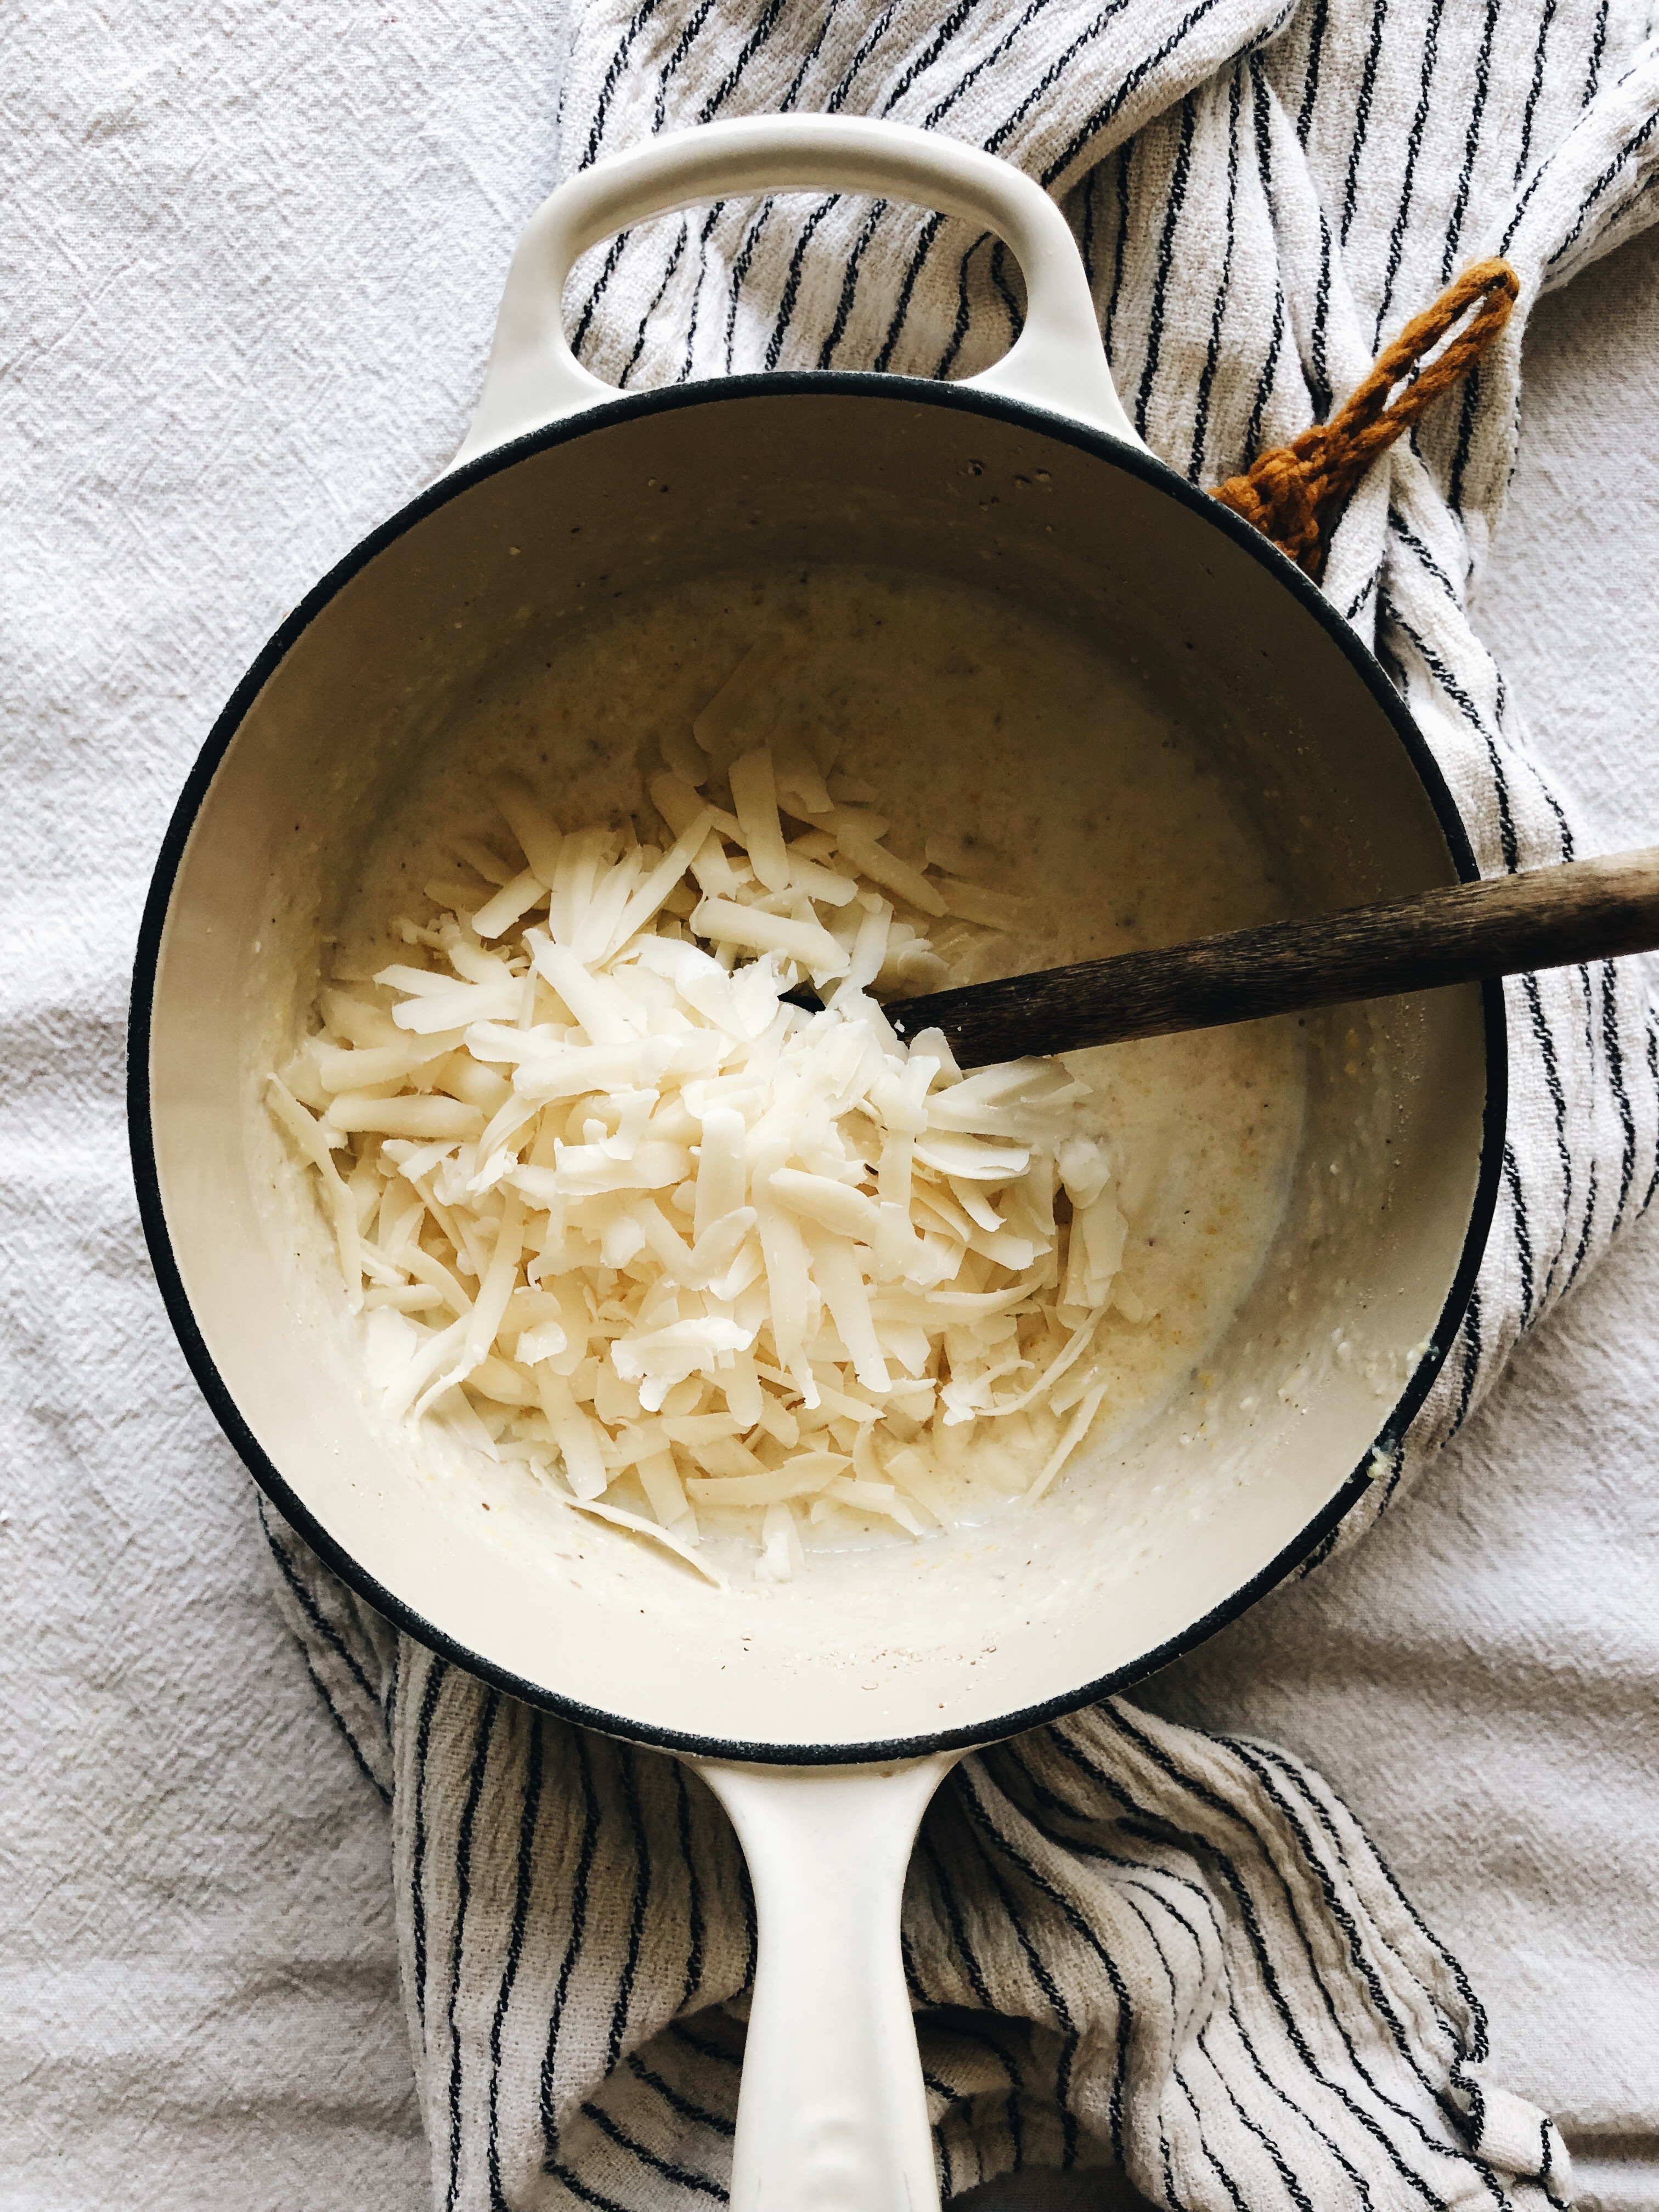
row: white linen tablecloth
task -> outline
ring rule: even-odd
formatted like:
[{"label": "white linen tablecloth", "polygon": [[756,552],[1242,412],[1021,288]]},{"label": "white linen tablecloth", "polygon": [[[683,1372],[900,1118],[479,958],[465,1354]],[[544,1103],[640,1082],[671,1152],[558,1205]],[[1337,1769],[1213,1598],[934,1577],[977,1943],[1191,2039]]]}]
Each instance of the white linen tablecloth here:
[{"label": "white linen tablecloth", "polygon": [[[0,2207],[416,2207],[428,2187],[397,1987],[383,1811],[309,1690],[276,1616],[248,1485],[184,1372],[147,1274],[118,1134],[125,962],[154,849],[179,783],[216,706],[292,599],[455,443],[473,394],[510,241],[549,179],[561,32],[544,5],[500,0],[465,15],[305,4],[279,18],[244,1],[206,20],[133,3],[73,19],[28,0],[4,68],[6,260],[13,271],[3,416],[7,920],[0,983],[6,1178],[57,1178],[58,1243],[7,1237],[0,1513],[8,1785],[0,1798]],[[1659,1792],[1653,1747],[1659,1237],[1644,1224],[1522,1352],[1498,1395],[1402,1510],[1317,1579],[1279,1595],[1156,1685],[1146,1699],[1175,1717],[1268,1735],[1314,1762],[1347,1796],[1486,2000],[1502,2079],[1559,2117],[1575,2154],[1581,2203],[1659,2209]],[[1520,474],[1480,611],[1553,772],[1580,792],[1607,848],[1659,836],[1646,726],[1659,653],[1646,621],[1658,540],[1659,249],[1638,240],[1537,311]],[[35,980],[44,945],[72,951],[78,1000],[47,1000]]]}]

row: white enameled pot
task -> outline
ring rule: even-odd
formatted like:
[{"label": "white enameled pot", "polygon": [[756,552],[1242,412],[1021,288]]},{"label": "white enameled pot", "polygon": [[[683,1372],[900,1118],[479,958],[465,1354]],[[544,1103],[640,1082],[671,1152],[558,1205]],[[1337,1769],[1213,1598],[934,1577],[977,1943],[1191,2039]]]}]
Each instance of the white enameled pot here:
[{"label": "white enameled pot", "polygon": [[[520,1697],[690,1760],[734,1819],[753,1875],[762,1936],[731,2199],[744,2212],[816,2206],[895,2212],[937,2203],[931,2144],[896,1936],[906,1862],[927,1796],[961,1753],[1141,1677],[1233,1615],[1312,1552],[1392,1454],[1461,1317],[1489,1222],[1502,1146],[1504,1035],[1498,990],[1458,990],[1366,1011],[1387,1096],[1358,1116],[1340,1046],[1314,1044],[1304,1157],[1269,1261],[1206,1364],[1212,1402],[1241,1408],[1218,1451],[1188,1451],[1184,1392],[1106,1466],[1078,1471],[1093,1518],[1033,1511],[1027,1540],[996,1552],[961,1534],[813,1567],[763,1600],[725,1598],[614,1530],[586,1522],[543,1547],[458,1512],[369,1410],[325,1267],[296,1268],[269,1204],[276,1157],[258,1101],[275,1033],[294,1019],[364,823],[517,654],[551,654],[589,597],[757,560],[872,562],[994,587],[1120,643],[1152,683],[1209,684],[1220,749],[1261,783],[1263,831],[1282,848],[1304,908],[1399,893],[1475,872],[1457,815],[1420,738],[1380,670],[1298,570],[1143,449],[1112,390],[1085,278],[1064,219],[1040,188],[998,160],[944,138],[854,118],[756,118],[664,137],[573,179],[533,218],[513,261],[483,398],[457,463],[322,580],[262,653],[215,727],[181,798],[159,860],[137,959],[129,1083],[139,1200],[161,1290],[189,1360],[224,1428],[282,1511],[356,1589],[405,1629]],[[993,369],[954,386],[878,375],[783,373],[621,397],[575,362],[560,322],[563,281],[583,250],[653,212],[783,187],[876,192],[951,212],[1005,239],[1023,268],[1030,308],[1018,342]]]}]

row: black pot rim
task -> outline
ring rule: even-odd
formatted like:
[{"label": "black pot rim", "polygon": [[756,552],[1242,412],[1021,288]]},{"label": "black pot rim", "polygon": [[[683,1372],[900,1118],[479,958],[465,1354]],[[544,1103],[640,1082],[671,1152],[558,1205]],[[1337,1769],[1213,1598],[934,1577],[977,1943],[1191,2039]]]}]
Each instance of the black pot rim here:
[{"label": "black pot rim", "polygon": [[1153,1650],[1091,1681],[984,1722],[923,1735],[817,1746],[749,1741],[654,1727],[570,1699],[497,1666],[451,1637],[389,1591],[331,1535],[295,1493],[248,1427],[207,1348],[183,1285],[161,1199],[149,1080],[151,1010],[167,914],[190,834],[219,764],[265,683],[325,606],[383,550],[457,495],[532,455],[617,422],[738,399],[860,395],[986,416],[1039,431],[1137,476],[1188,508],[1270,572],[1328,634],[1389,719],[1431,803],[1461,879],[1480,876],[1465,824],[1424,738],[1382,669],[1309,577],[1250,526],[1139,447],[1022,401],[968,386],[865,372],[800,372],[738,376],[618,397],[496,447],[440,478],[362,539],[324,576],[274,633],[218,715],[186,779],[161,844],[137,940],[129,1023],[127,1086],[130,1146],[139,1212],[163,1304],[191,1372],[225,1434],[276,1510],[337,1575],[378,1613],[449,1661],[525,1703],[611,1735],[681,1754],[781,1766],[884,1764],[1000,1741],[1097,1701],[1157,1672],[1240,1615],[1325,1544],[1382,1468],[1395,1464],[1407,1430],[1436,1379],[1471,1299],[1495,1208],[1507,1117],[1507,1030],[1501,985],[1490,981],[1481,987],[1486,1085],[1479,1178],[1458,1267],[1429,1345],[1376,1439],[1340,1489],[1275,1557],[1218,1606]]}]

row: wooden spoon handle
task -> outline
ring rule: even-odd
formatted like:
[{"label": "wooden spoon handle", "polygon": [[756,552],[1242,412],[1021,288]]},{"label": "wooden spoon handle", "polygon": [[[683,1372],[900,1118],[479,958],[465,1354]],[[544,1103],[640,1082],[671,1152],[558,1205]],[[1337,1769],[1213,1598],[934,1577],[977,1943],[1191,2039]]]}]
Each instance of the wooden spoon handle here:
[{"label": "wooden spoon handle", "polygon": [[902,1038],[938,1027],[963,1067],[1243,1021],[1625,954],[1659,946],[1659,847],[1488,879],[1308,919],[1284,922],[890,1003],[884,1011]]}]

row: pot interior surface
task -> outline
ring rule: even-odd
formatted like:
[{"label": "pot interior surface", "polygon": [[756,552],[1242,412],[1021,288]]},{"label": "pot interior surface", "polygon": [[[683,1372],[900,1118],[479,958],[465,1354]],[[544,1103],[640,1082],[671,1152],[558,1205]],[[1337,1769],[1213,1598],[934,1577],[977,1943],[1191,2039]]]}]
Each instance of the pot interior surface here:
[{"label": "pot interior surface", "polygon": [[[681,392],[539,443],[418,503],[328,581],[262,663],[221,726],[222,752],[176,866],[150,995],[149,1107],[165,1242],[160,1268],[199,1375],[256,1474],[379,1604],[519,1690],[640,1738],[821,1757],[990,1734],[1147,1669],[1310,1546],[1431,1376],[1443,1313],[1476,1255],[1490,1206],[1489,1000],[1458,989],[1308,1019],[1304,1136],[1266,1263],[1201,1365],[1151,1421],[1089,1447],[1053,1497],[1000,1528],[814,1559],[793,1583],[714,1591],[638,1540],[560,1509],[517,1469],[480,1512],[477,1487],[434,1474],[374,1413],[354,1364],[339,1283],[309,1190],[264,1116],[259,1089],[302,1034],[320,960],[376,826],[434,760],[492,736],[529,671],[556,670],[604,608],[717,570],[850,562],[988,589],[1102,645],[1212,750],[1273,857],[1284,912],[1311,912],[1455,880],[1467,853],[1437,779],[1355,657],[1284,575],[1137,457],[1012,408],[886,383],[800,380]],[[552,757],[537,776],[556,809],[562,764]]]}]

